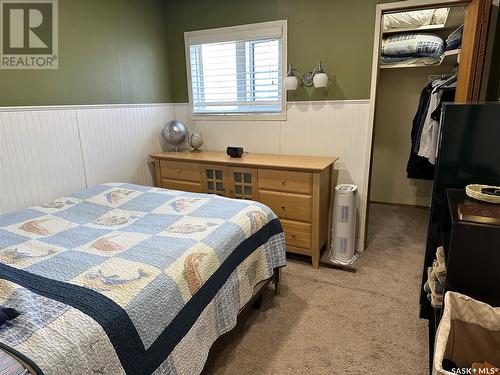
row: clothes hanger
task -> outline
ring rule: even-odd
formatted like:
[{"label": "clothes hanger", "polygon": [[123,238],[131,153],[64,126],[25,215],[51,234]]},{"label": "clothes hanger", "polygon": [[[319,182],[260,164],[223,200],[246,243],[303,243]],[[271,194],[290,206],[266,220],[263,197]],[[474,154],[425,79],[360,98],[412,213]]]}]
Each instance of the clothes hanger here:
[{"label": "clothes hanger", "polygon": [[456,81],[457,80],[457,76],[458,75],[454,74],[447,79],[443,82],[434,87],[433,91],[441,89],[446,88],[446,86]]},{"label": "clothes hanger", "polygon": [[429,82],[433,81],[437,79],[447,79],[453,77],[455,77],[456,79],[458,72],[458,65],[459,64],[455,65],[450,73],[442,74],[432,74],[428,76],[428,78]]},{"label": "clothes hanger", "polygon": [[450,74],[430,74],[428,77],[428,81],[430,82],[435,80],[438,79],[446,79],[450,77],[452,75]]}]

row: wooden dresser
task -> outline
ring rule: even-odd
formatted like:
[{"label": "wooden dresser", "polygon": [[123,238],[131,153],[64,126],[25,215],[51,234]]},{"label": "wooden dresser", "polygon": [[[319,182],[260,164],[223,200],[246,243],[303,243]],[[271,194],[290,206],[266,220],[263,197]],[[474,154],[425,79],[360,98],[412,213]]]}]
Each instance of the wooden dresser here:
[{"label": "wooden dresser", "polygon": [[333,187],[336,182],[333,166],[338,158],[269,155],[248,153],[241,158],[230,158],[223,152],[207,152],[169,152],[150,155],[155,161],[156,183],[157,187],[195,192],[212,193],[234,198],[256,200],[270,207],[281,220],[285,234],[288,252],[303,254],[311,257],[313,267],[318,269],[321,249],[330,239],[332,196]]}]

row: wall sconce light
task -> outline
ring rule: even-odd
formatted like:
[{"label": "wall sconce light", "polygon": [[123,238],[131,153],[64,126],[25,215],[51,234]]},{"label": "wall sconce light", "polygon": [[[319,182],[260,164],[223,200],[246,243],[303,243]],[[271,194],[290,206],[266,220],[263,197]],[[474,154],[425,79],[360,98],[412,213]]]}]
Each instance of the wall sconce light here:
[{"label": "wall sconce light", "polygon": [[293,68],[289,64],[287,76],[284,81],[285,88],[287,91],[296,90],[299,84],[299,78],[305,86],[309,87],[313,86],[316,88],[326,88],[328,83],[328,75],[324,71],[320,61],[313,70],[312,72],[306,72],[302,77],[299,71]]}]

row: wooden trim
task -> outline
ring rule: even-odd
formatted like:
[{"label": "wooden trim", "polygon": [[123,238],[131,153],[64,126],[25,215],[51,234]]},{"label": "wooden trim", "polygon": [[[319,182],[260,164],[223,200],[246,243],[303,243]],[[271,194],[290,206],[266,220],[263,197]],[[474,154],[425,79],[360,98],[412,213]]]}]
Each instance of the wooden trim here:
[{"label": "wooden trim", "polygon": [[479,101],[485,55],[491,5],[491,0],[472,0],[466,9],[459,68],[456,93],[455,98],[455,103],[462,103],[475,102]]},{"label": "wooden trim", "polygon": [[370,201],[369,204],[381,204],[395,206],[400,207],[413,208],[425,210],[429,210],[430,208],[429,206],[419,205],[410,204],[398,203],[390,202],[374,201]]},{"label": "wooden trim", "polygon": [[[369,200],[371,185],[372,164],[373,154],[374,131],[376,102],[376,98],[378,83],[380,59],[380,55],[382,36],[382,14],[384,9],[389,9],[389,4],[383,7],[380,3],[376,8],[374,39],[372,61],[371,88],[370,93],[369,124],[365,143],[364,170],[368,172],[364,176],[363,185],[366,190],[360,192],[365,199],[366,204],[365,209],[364,223],[360,223],[361,232],[359,238],[358,250],[363,251],[367,246],[367,241],[369,209]],[[406,5],[401,4],[401,8]]]},{"label": "wooden trim", "polygon": [[313,191],[312,195],[313,199],[312,206],[312,243],[311,250],[312,264],[313,268],[317,269],[319,268],[320,248],[320,240],[319,236],[320,226],[320,216],[321,210],[320,206],[321,202],[320,192],[321,174],[319,173],[313,173]]},{"label": "wooden trim", "polygon": [[162,186],[162,178],[161,173],[160,160],[158,159],[154,159],[155,173],[155,185],[158,187]]},{"label": "wooden trim", "polygon": [[[311,250],[297,247],[293,246],[287,245],[287,252],[291,252],[289,253],[304,255],[312,258],[312,254]],[[318,266],[317,268],[319,268]]]},{"label": "wooden trim", "polygon": [[377,8],[380,8],[381,12],[384,13],[403,11],[417,10],[429,8],[449,7],[454,6],[464,5],[470,2],[472,0],[409,0],[405,1],[402,1],[386,3],[377,5]]}]

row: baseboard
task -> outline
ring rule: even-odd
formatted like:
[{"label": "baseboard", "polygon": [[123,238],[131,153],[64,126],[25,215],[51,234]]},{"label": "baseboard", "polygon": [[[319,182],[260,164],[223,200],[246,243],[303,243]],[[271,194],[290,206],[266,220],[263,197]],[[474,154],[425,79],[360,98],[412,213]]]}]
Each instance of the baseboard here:
[{"label": "baseboard", "polygon": [[399,203],[389,202],[375,201],[371,201],[368,203],[373,204],[371,203],[377,204],[381,204],[394,206],[411,208],[415,208],[419,209],[428,210],[430,209],[430,206],[420,205],[411,204]]}]

